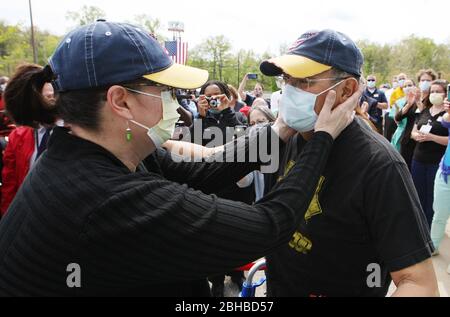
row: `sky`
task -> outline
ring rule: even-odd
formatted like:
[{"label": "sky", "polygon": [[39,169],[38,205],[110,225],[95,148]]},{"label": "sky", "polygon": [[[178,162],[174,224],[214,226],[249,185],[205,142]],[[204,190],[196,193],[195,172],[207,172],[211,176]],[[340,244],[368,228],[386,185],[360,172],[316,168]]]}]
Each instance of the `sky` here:
[{"label": "sky", "polygon": [[[38,27],[61,36],[74,27],[74,22],[67,19],[65,14],[69,11],[76,11],[84,5],[98,6],[106,12],[106,19],[110,21],[131,21],[137,14],[147,14],[162,21],[163,33],[171,39],[171,33],[167,31],[168,21],[182,21],[185,26],[184,40],[192,47],[200,43],[209,36],[224,35],[232,42],[233,50],[244,49],[251,49],[260,54],[267,51],[277,55],[280,45],[290,45],[305,31],[331,28],[344,33],[354,40],[366,39],[378,43],[395,43],[412,34],[418,36],[431,38],[438,43],[450,43],[450,0],[379,0],[375,1],[357,0],[201,0],[130,0],[124,1],[100,0],[32,0],[34,24]],[[29,24],[28,0],[0,0],[0,19],[9,23],[18,23]]]}]

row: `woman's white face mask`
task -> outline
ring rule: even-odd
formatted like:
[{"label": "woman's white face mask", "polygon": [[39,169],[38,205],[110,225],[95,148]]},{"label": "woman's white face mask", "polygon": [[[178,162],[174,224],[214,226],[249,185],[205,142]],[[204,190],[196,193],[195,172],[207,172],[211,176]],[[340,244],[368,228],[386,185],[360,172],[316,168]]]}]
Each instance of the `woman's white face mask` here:
[{"label": "woman's white face mask", "polygon": [[128,88],[125,88],[129,91],[143,95],[162,99],[163,117],[160,122],[156,125],[154,127],[150,128],[134,120],[129,120],[134,124],[147,130],[147,134],[157,148],[161,147],[166,141],[170,140],[174,132],[176,122],[179,120],[180,116],[177,110],[180,106],[177,101],[177,100],[173,98],[170,91],[166,91],[162,92],[160,96]]}]

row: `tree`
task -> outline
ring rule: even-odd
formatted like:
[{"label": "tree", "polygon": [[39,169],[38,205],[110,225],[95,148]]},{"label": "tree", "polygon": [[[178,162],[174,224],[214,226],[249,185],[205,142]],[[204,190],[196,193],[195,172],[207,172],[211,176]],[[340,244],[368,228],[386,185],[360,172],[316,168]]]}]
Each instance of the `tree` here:
[{"label": "tree", "polygon": [[[33,62],[33,57],[30,39],[31,37],[31,32],[30,28],[26,28],[19,24],[15,25],[6,25],[4,22],[0,21],[0,74],[11,75],[19,64],[26,62]],[[43,32],[35,27],[36,44],[38,47],[38,64],[42,65],[46,65],[49,58],[55,49],[60,39],[58,36],[53,35],[48,32]]]},{"label": "tree", "polygon": [[[223,81],[224,79],[224,68],[230,66],[232,58],[231,53],[231,44],[229,40],[222,35],[218,36],[210,37],[205,40],[200,44],[192,50],[191,57],[201,57],[203,65],[212,73],[211,79],[217,79]],[[189,64],[193,66],[191,61]]]},{"label": "tree", "polygon": [[167,36],[166,38],[161,32],[162,32],[162,25],[160,20],[156,18],[154,18],[146,14],[136,15],[133,22],[146,28],[149,33],[156,37],[159,42],[162,43],[167,40]]},{"label": "tree", "polygon": [[381,46],[377,44],[366,41],[360,41],[358,44],[364,56],[363,72],[365,76],[370,75],[376,75],[379,82],[389,81],[390,79],[389,69],[392,57],[391,47],[387,45]]},{"label": "tree", "polygon": [[77,25],[81,26],[89,24],[95,22],[97,19],[106,17],[106,13],[100,8],[94,6],[90,6],[84,5],[80,10],[79,12],[73,11],[69,11],[66,15],[67,18],[74,21]]}]

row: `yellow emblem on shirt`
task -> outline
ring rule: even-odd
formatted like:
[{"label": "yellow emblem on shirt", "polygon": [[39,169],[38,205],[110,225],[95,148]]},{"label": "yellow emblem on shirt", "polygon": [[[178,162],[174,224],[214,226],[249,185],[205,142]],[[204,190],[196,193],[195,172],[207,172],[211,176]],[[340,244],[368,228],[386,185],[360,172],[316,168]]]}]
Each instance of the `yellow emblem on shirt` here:
[{"label": "yellow emblem on shirt", "polygon": [[295,232],[292,239],[289,243],[289,246],[296,251],[300,253],[306,254],[310,252],[312,248],[312,241],[305,236],[299,232],[297,232],[299,231]]},{"label": "yellow emblem on shirt", "polygon": [[317,215],[322,214],[322,210],[319,199],[319,194],[322,188],[323,184],[325,180],[325,177],[321,176],[318,183],[316,190],[309,207],[306,213],[305,214],[305,221],[307,221],[313,217]]}]

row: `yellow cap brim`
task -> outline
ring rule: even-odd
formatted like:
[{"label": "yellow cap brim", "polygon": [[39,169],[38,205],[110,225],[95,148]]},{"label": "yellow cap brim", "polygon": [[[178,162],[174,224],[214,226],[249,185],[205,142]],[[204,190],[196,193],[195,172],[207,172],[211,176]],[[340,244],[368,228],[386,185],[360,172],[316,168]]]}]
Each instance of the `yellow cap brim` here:
[{"label": "yellow cap brim", "polygon": [[142,76],[145,78],[158,83],[172,87],[176,88],[187,89],[195,89],[200,87],[205,84],[208,80],[209,75],[208,71],[192,67],[174,63],[171,66],[164,70],[159,72]]},{"label": "yellow cap brim", "polygon": [[260,67],[262,73],[268,76],[277,76],[285,73],[292,77],[299,78],[304,78],[313,76],[324,72],[331,69],[333,67],[326,65],[322,64],[315,61],[306,57],[298,55],[286,55],[277,57],[263,62]]}]

